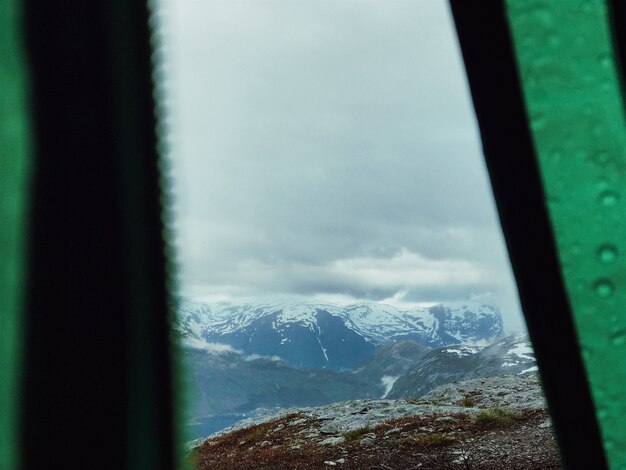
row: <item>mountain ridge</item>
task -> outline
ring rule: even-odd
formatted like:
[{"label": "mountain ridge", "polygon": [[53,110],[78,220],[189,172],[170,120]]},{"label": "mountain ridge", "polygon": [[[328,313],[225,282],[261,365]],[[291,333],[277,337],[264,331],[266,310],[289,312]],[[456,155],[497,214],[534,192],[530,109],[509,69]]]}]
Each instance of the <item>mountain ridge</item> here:
[{"label": "mountain ridge", "polygon": [[487,345],[504,336],[502,317],[498,309],[490,305],[469,302],[403,309],[372,302],[347,305],[334,305],[329,303],[293,301],[270,301],[260,302],[238,301],[224,301],[211,304],[182,300],[179,304],[176,328],[183,336],[227,344],[246,353],[280,357],[296,367],[330,368],[336,370],[353,369],[381,347],[402,340],[412,340],[429,348],[457,344]]},{"label": "mountain ridge", "polygon": [[455,381],[506,375],[522,376],[538,372],[533,350],[528,337],[524,335],[512,335],[501,339],[489,346],[482,348],[460,345],[441,348],[432,351],[426,354],[395,381],[387,396],[389,398],[407,398],[424,395],[437,386]]}]

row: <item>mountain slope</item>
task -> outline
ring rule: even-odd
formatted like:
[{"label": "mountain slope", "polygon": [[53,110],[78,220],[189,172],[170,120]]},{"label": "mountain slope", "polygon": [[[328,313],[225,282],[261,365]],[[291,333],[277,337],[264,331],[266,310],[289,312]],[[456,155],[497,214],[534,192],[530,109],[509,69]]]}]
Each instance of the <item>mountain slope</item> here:
[{"label": "mountain slope", "polygon": [[294,406],[315,406],[347,399],[375,397],[380,394],[379,388],[368,384],[351,375],[322,369],[297,369],[276,358],[266,358],[255,356],[247,356],[228,350],[217,353],[204,350],[186,347],[183,351],[183,359],[186,369],[189,416],[195,418],[203,416],[233,412],[245,412],[260,408],[268,408]]},{"label": "mountain slope", "polygon": [[398,378],[403,375],[422,359],[425,355],[431,351],[431,348],[419,344],[414,341],[408,340],[403,340],[384,346],[375,352],[358,368],[352,372],[357,379],[370,384],[380,384],[382,388],[382,393],[381,397],[384,398]]},{"label": "mountain slope", "polygon": [[504,338],[490,346],[484,348],[468,346],[453,346],[437,349],[427,354],[404,375],[397,379],[387,397],[392,398],[405,398],[422,396],[437,386],[456,381],[484,377],[507,375],[523,375],[537,371],[533,350],[527,337],[523,335],[515,335]]}]

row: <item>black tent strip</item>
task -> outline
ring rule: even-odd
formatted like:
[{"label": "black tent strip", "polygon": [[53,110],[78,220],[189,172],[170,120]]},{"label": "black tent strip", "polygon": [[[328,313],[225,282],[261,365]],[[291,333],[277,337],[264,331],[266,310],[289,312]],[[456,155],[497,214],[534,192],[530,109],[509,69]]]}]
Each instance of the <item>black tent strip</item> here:
[{"label": "black tent strip", "polygon": [[616,56],[616,62],[618,66],[618,73],[620,81],[623,105],[626,105],[626,92],[625,87],[626,83],[624,80],[626,73],[625,69],[626,65],[626,2],[622,0],[611,0],[607,2],[609,10],[610,20],[612,28],[613,45]]},{"label": "black tent strip", "polygon": [[22,468],[161,469],[174,468],[171,374],[165,264],[152,88],[147,4],[140,1],[85,1],[25,0],[25,25],[31,70],[35,144],[33,211],[25,342],[22,442]]},{"label": "black tent strip", "polygon": [[571,469],[601,469],[607,467],[600,434],[579,348],[576,340],[572,316],[559,265],[552,231],[544,201],[544,196],[525,109],[503,0],[481,1],[451,0],[451,5],[479,124],[485,157],[499,214],[530,335],[536,355],[541,377],[560,448],[564,467]]}]

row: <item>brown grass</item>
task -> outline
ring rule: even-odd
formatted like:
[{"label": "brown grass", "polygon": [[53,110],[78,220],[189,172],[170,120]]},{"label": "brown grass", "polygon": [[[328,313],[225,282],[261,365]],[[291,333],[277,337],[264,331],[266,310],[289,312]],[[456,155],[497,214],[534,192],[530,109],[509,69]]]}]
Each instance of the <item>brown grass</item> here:
[{"label": "brown grass", "polygon": [[[539,429],[537,425],[547,418],[544,410],[525,410],[520,413],[514,410],[496,411],[490,410],[490,417],[494,416],[497,423],[512,419],[505,433],[495,433],[483,426],[485,418],[475,419],[468,413],[446,414],[455,418],[456,422],[434,423],[441,414],[421,415],[389,420],[373,428],[364,427],[345,433],[346,441],[338,446],[321,445],[313,439],[306,438],[309,427],[319,428],[321,422],[300,414],[294,414],[274,421],[243,429],[215,438],[190,453],[190,460],[196,470],[222,469],[235,470],[317,470],[330,467],[323,462],[344,458],[346,462],[335,467],[344,470],[359,470],[419,468],[450,468],[452,460],[457,459],[459,450],[469,442],[485,442],[484,449],[472,450],[480,461],[480,468],[503,470],[535,468],[559,469],[558,457],[552,439],[550,430]],[[377,438],[373,444],[366,446],[360,445],[361,437],[368,433],[375,433]],[[292,421],[303,418],[307,420],[299,425],[289,425]],[[524,442],[529,438],[529,429],[534,431],[535,441]],[[400,428],[399,432],[385,436],[385,432],[393,428]],[[282,423],[286,428],[274,431]],[[518,447],[511,448],[507,441]]]},{"label": "brown grass", "polygon": [[415,442],[421,447],[430,448],[434,448],[447,446],[454,443],[458,441],[457,437],[453,435],[444,433],[423,433],[417,434],[414,438]]},{"label": "brown grass", "polygon": [[496,428],[502,428],[511,426],[516,420],[519,420],[523,417],[521,412],[510,408],[500,407],[494,407],[479,411],[474,417],[474,422],[478,427],[491,429]]},{"label": "brown grass", "polygon": [[477,401],[475,397],[471,395],[466,395],[461,399],[459,404],[464,407],[475,407],[477,403]]},{"label": "brown grass", "polygon": [[363,436],[368,433],[375,432],[376,428],[373,429],[369,427],[361,427],[363,428],[358,428],[344,433],[343,435],[345,438],[347,444],[355,442],[360,441]]}]

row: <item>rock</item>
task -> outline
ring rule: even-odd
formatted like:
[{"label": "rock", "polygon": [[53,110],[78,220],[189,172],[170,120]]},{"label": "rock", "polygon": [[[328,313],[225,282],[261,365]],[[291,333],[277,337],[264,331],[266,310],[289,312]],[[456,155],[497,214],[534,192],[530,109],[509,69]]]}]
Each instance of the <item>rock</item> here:
[{"label": "rock", "polygon": [[269,441],[263,441],[258,445],[261,447],[267,447],[272,445],[273,444]]},{"label": "rock", "polygon": [[341,436],[336,436],[338,437],[330,437],[320,442],[320,445],[337,445],[342,443],[345,442],[345,437]]},{"label": "rock", "polygon": [[285,425],[283,424],[279,424],[279,425],[275,427],[272,431],[273,432],[277,432],[285,428]]},{"label": "rock", "polygon": [[401,432],[402,430],[401,428],[395,427],[397,428],[393,428],[387,431],[386,431],[384,435],[387,436]]},{"label": "rock", "polygon": [[319,428],[320,433],[323,434],[337,434],[341,431],[337,425],[338,424],[332,423],[334,422],[329,422],[324,424]]},{"label": "rock", "polygon": [[548,419],[537,426],[542,429],[548,428],[553,426],[550,419]]},{"label": "rock", "polygon": [[437,418],[432,422],[437,425],[448,424],[457,424],[458,420],[450,416],[445,416]]},{"label": "rock", "polygon": [[336,466],[337,464],[336,462],[332,461],[324,461],[324,464],[327,465],[332,466]]},{"label": "rock", "polygon": [[471,396],[475,401],[477,407],[487,408],[497,406],[504,406],[514,408],[545,408],[545,403],[538,377],[533,375],[521,377],[509,375],[477,379],[472,379],[450,384],[445,384],[434,389],[422,397],[423,401],[438,402],[445,395],[451,396],[455,403],[459,403],[467,396]]},{"label": "rock", "polygon": [[289,426],[297,426],[306,422],[306,420],[305,418],[301,418],[289,422],[288,425]]},{"label": "rock", "polygon": [[374,433],[369,433],[364,435],[363,439],[361,439],[360,444],[363,445],[372,445],[376,440],[376,434]]},{"label": "rock", "polygon": [[339,458],[341,459],[337,459],[336,461],[337,462],[335,463],[344,464],[346,460],[344,459],[346,458]]}]

